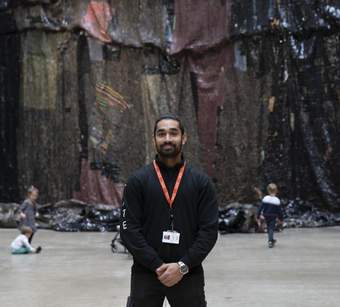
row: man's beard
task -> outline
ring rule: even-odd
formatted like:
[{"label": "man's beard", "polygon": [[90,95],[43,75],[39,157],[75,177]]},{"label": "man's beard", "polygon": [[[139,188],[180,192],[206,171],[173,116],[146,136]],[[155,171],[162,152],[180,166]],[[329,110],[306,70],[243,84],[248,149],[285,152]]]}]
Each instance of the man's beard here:
[{"label": "man's beard", "polygon": [[[163,158],[174,158],[178,156],[181,153],[182,149],[182,143],[178,144],[178,146],[175,145],[177,144],[170,143],[166,143],[164,144],[160,145],[162,146],[157,145],[156,148],[158,155]],[[166,147],[168,148],[165,148]]]}]

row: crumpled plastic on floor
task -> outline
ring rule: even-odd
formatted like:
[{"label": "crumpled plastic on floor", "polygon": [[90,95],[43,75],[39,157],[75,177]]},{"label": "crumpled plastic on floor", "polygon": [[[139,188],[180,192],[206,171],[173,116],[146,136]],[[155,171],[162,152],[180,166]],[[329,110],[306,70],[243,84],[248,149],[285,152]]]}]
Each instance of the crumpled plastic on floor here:
[{"label": "crumpled plastic on floor", "polygon": [[120,220],[120,208],[115,208],[108,210],[107,209],[103,210],[104,209],[91,208],[89,212],[86,217],[81,224],[81,231],[99,231],[103,232],[106,231],[116,231],[118,225]]},{"label": "crumpled plastic on floor", "polygon": [[75,200],[68,200],[59,202],[53,206],[46,206],[40,209],[40,220],[44,218],[50,221],[47,225],[45,222],[45,227],[41,228],[47,228],[59,231],[71,232],[82,231],[98,231],[102,232],[107,231],[116,231],[120,220],[120,209],[109,205],[99,204],[89,204]]},{"label": "crumpled plastic on floor", "polygon": [[256,217],[257,207],[256,205],[250,204],[231,203],[223,209],[219,210],[219,219],[218,223],[221,234],[241,232],[244,233],[251,232],[255,232],[257,229]]},{"label": "crumpled plastic on floor", "polygon": [[[70,232],[85,231],[117,231],[120,220],[121,209],[109,205],[99,204],[89,204],[75,200],[60,201],[56,205],[47,204],[38,206],[39,215],[36,219],[40,229],[52,229],[58,231]],[[340,213],[335,213],[327,211],[321,210],[311,203],[300,199],[293,200],[282,200],[284,215],[284,228],[321,227],[340,226]],[[259,231],[256,219],[259,204],[243,204],[235,202],[230,204],[219,210],[218,228],[221,234],[234,233],[251,233]],[[16,219],[20,204],[15,203],[0,203],[0,228],[17,228],[17,223]]]},{"label": "crumpled plastic on floor", "polygon": [[298,227],[297,228],[319,227],[336,226],[340,225],[340,213],[334,213],[327,211],[322,211],[310,203],[309,202],[305,202],[300,199],[296,199],[287,203],[285,207],[285,227],[290,228]]},{"label": "crumpled plastic on floor", "polygon": [[16,217],[19,209],[19,204],[13,203],[0,203],[0,228],[12,228],[17,227]]},{"label": "crumpled plastic on floor", "polygon": [[[298,199],[293,200],[283,200],[282,205],[284,213],[284,219],[283,228],[304,228],[323,227],[340,226],[340,213],[335,213],[327,211],[321,210],[311,203]],[[257,211],[259,207],[259,204],[247,204],[233,203],[222,209],[219,210],[219,230],[221,234],[234,233],[242,233],[263,232],[263,229],[259,229],[256,220]]]},{"label": "crumpled plastic on floor", "polygon": [[59,231],[98,231],[102,232],[107,231],[116,231],[117,225],[119,225],[120,217],[120,208],[114,208],[111,206],[99,204],[95,205],[81,204],[80,206],[62,207],[57,208],[52,220],[52,229]]}]

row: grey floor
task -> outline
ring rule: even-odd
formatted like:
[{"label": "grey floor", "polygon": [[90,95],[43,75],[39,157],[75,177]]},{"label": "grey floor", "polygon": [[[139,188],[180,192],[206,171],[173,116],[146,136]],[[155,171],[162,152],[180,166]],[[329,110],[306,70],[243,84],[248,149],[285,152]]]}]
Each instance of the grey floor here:
[{"label": "grey floor", "polygon": [[[266,247],[264,234],[236,234],[220,236],[216,246],[205,262],[207,299],[209,307],[261,307],[340,307],[340,227],[316,229],[287,229],[276,235],[279,241],[276,248],[270,250]],[[8,246],[17,233],[15,229],[0,229],[0,307],[24,306],[29,307],[110,307],[124,307],[129,290],[129,273],[131,260],[126,254],[112,254],[109,246],[113,233],[63,233],[40,230],[34,239],[33,244],[44,246],[40,255],[10,255]]]}]

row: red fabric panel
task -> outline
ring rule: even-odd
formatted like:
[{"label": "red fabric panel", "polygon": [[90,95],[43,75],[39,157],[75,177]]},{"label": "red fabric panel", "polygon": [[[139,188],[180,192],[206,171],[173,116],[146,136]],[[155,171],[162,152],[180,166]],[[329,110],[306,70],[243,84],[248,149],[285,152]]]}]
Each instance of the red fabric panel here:
[{"label": "red fabric panel", "polygon": [[231,0],[181,0],[175,2],[175,7],[176,23],[172,43],[170,50],[173,55],[182,51],[188,51],[188,59],[191,71],[195,73],[197,82],[198,108],[198,125],[200,141],[202,145],[204,161],[207,173],[212,176],[214,175],[214,164],[216,148],[215,149],[217,134],[217,112],[218,108],[223,106],[225,94],[225,72],[227,69],[227,65],[232,65],[233,49],[228,47],[226,43],[230,35],[230,27],[231,13],[230,15]]},{"label": "red fabric panel", "polygon": [[115,183],[107,177],[101,175],[101,170],[91,170],[89,160],[83,159],[81,165],[80,187],[80,191],[74,192],[74,198],[90,204],[96,204],[98,203],[112,205],[115,207],[120,207],[121,204],[124,185],[123,183]]},{"label": "red fabric panel", "polygon": [[221,46],[203,54],[192,54],[189,58],[191,69],[196,75],[198,100],[198,132],[203,151],[204,163],[207,171],[210,176],[214,176],[214,171],[213,167],[215,159],[216,144],[217,138],[217,118],[218,108],[223,106],[225,98],[225,72],[229,66],[233,64],[233,48],[229,46]]},{"label": "red fabric panel", "polygon": [[221,43],[229,38],[230,30],[230,12],[231,0],[177,0],[175,3],[175,11],[176,21],[173,36],[173,42],[171,48],[171,53],[173,54],[190,49],[201,52],[214,46],[220,45]]},{"label": "red fabric panel", "polygon": [[82,28],[83,28],[94,37],[106,43],[111,43],[112,39],[107,32],[108,26],[112,19],[112,11],[110,6],[108,3],[100,1],[90,1],[87,10],[86,15],[81,19],[80,24]]}]

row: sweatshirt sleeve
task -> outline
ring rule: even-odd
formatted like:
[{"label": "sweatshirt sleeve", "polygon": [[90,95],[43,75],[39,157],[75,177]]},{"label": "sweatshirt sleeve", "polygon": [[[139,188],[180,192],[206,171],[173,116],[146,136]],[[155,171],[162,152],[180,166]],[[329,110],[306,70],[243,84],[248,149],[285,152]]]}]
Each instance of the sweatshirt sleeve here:
[{"label": "sweatshirt sleeve", "polygon": [[262,200],[260,206],[258,209],[257,214],[257,218],[259,218],[263,212],[264,206],[264,204]]},{"label": "sweatshirt sleeve", "polygon": [[121,233],[121,237],[125,245],[136,261],[154,272],[159,267],[163,264],[163,262],[157,253],[147,242],[143,234],[142,227],[143,200],[142,187],[139,181],[136,177],[129,178],[129,180],[124,190],[120,229]]},{"label": "sweatshirt sleeve", "polygon": [[26,199],[20,206],[20,210],[22,213],[26,213],[25,212],[27,208],[27,204]]},{"label": "sweatshirt sleeve", "polygon": [[27,237],[25,236],[23,236],[22,240],[22,244],[28,249],[32,252],[36,251],[35,250],[30,244]]},{"label": "sweatshirt sleeve", "polygon": [[199,196],[199,202],[198,206],[199,214],[199,228],[197,236],[193,244],[189,249],[187,253],[181,260],[183,262],[190,268],[200,265],[212,249],[217,241],[218,233],[218,208],[215,191],[212,184],[207,177],[200,191]]}]

